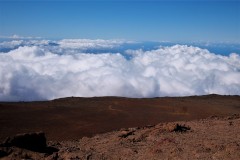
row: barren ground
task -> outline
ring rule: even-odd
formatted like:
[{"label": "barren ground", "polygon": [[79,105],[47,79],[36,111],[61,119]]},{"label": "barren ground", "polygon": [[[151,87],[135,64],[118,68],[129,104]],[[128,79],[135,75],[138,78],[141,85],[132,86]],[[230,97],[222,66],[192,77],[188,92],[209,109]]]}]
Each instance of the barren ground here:
[{"label": "barren ground", "polygon": [[[59,151],[50,155],[42,153],[38,153],[15,147],[11,148],[11,153],[4,159],[15,159],[27,157],[34,159],[238,159],[240,156],[240,119],[238,115],[230,116],[231,115],[240,113],[240,96],[227,96],[209,95],[205,96],[141,99],[137,99],[110,97],[94,98],[67,98],[43,102],[36,102],[0,103],[0,135],[1,141],[8,136],[12,136],[18,133],[24,133],[40,131],[45,131],[49,146],[57,147]],[[190,130],[180,132],[171,130],[177,123],[183,126],[188,126]]]}]

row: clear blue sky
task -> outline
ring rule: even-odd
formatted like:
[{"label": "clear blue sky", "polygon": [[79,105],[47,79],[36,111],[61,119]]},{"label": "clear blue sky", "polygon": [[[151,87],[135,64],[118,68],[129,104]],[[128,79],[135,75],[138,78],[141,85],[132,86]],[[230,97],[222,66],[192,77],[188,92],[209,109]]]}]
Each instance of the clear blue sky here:
[{"label": "clear blue sky", "polygon": [[162,40],[175,41],[229,41],[240,42],[240,1],[233,1],[229,0],[221,1],[212,0],[208,1],[180,1],[182,0],[174,1],[146,0],[138,1],[134,0],[128,1],[124,1],[110,0],[106,1],[102,0],[88,1],[59,1],[55,0],[49,1],[46,0],[42,1],[31,0],[26,1],[20,0],[16,1],[12,0],[0,0],[0,35],[11,35],[15,34],[23,36],[38,36],[48,38],[89,38],[94,39],[98,38],[107,39],[149,40],[162,41]]}]

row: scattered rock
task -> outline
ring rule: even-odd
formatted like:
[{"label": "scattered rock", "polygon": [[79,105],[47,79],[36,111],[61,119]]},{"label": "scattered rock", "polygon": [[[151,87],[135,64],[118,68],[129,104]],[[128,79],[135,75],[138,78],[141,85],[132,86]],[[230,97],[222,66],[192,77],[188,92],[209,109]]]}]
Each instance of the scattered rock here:
[{"label": "scattered rock", "polygon": [[44,153],[51,154],[58,151],[59,150],[53,147],[47,147],[45,134],[42,132],[35,132],[37,133],[32,133],[18,134],[12,137],[8,137],[2,145],[1,143],[1,146],[9,148],[10,147],[16,147],[26,149],[31,151]]},{"label": "scattered rock", "polygon": [[211,116],[207,119],[218,120],[221,118],[219,116],[213,115]]},{"label": "scattered rock", "polygon": [[10,147],[15,146],[17,147],[26,149],[34,151],[41,152],[45,151],[47,144],[46,146],[46,141],[45,134],[42,132],[38,132],[36,133],[32,133],[20,134],[16,135],[13,137],[8,137],[3,144],[6,147]]},{"label": "scattered rock", "polygon": [[24,160],[33,160],[31,156],[29,154],[25,153],[24,153],[21,158]]},{"label": "scattered rock", "polygon": [[185,132],[191,129],[189,126],[182,125],[177,123],[178,124],[172,123],[170,123],[165,125],[164,124],[163,129],[170,132]]},{"label": "scattered rock", "polygon": [[155,126],[153,125],[148,125],[143,128],[151,128]]},{"label": "scattered rock", "polygon": [[0,158],[7,156],[9,153],[6,151],[2,149],[0,149]]},{"label": "scattered rock", "polygon": [[89,153],[86,155],[86,159],[89,160],[91,158],[92,154],[93,153]]},{"label": "scattered rock", "polygon": [[176,132],[185,132],[191,129],[189,126],[181,125],[177,124],[174,129],[173,131]]},{"label": "scattered rock", "polygon": [[135,132],[140,128],[138,127],[132,127],[134,128],[122,129],[120,130],[120,134],[117,136],[123,138],[127,138],[129,136],[134,134],[134,132]]},{"label": "scattered rock", "polygon": [[119,135],[119,137],[123,138],[127,138],[128,136],[133,135],[134,131],[121,131]]},{"label": "scattered rock", "polygon": [[[20,140],[15,139],[21,139],[21,143],[24,143],[26,134],[16,136],[7,140],[4,144],[6,146],[0,146],[0,159],[2,157],[6,159],[34,159],[59,160],[68,159],[72,160],[85,159],[145,159],[221,159],[225,160],[232,159],[239,159],[240,155],[239,127],[233,127],[240,125],[239,119],[228,120],[226,116],[218,120],[212,119],[205,119],[203,124],[203,120],[186,122],[187,121],[164,123],[158,124],[154,127],[130,128],[98,135],[90,138],[83,138],[76,141],[63,141],[59,143],[50,141],[47,144],[53,147],[59,148],[59,152],[55,152],[50,155],[45,152],[52,147],[47,147],[45,137],[45,142],[43,146],[45,146],[44,153],[36,152],[23,148],[15,147]],[[194,128],[194,132],[189,132],[186,134],[177,134],[174,132],[186,132],[192,129],[190,127]],[[27,134],[27,137],[34,135],[35,138],[37,133]],[[230,122],[234,125],[230,127]],[[6,149],[11,149],[11,151]]]},{"label": "scattered rock", "polygon": [[238,114],[234,114],[232,115],[228,117],[227,116],[227,120],[231,120],[238,119],[240,118],[240,115]]},{"label": "scattered rock", "polygon": [[57,160],[59,157],[57,152],[53,154],[48,158],[52,160]]}]

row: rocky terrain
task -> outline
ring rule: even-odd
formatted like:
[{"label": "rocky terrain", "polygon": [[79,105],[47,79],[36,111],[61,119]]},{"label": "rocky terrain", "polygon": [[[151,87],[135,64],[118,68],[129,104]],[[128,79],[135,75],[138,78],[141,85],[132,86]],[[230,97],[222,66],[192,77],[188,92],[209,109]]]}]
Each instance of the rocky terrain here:
[{"label": "rocky terrain", "polygon": [[120,98],[114,97],[92,98],[67,98],[50,101],[40,102],[0,102],[0,159],[12,160],[25,159],[63,159],[84,159],[88,160],[93,159],[177,159],[239,159],[240,155],[240,96],[229,96],[210,95],[204,96],[182,97],[143,99]]},{"label": "rocky terrain", "polygon": [[[93,159],[139,159],[145,160],[146,159],[239,159],[240,155],[240,115],[233,115],[226,117],[219,117],[213,116],[206,119],[191,121],[184,121],[164,123],[160,123],[156,125],[139,128],[127,128],[102,134],[98,134],[90,138],[84,137],[78,140],[72,141],[66,141],[56,142],[50,141],[46,143],[43,137],[43,133],[22,134],[9,138],[1,144],[0,151],[0,156],[4,159],[64,159],[71,159],[73,160],[84,159],[88,160]],[[27,141],[32,138],[32,143]]]}]

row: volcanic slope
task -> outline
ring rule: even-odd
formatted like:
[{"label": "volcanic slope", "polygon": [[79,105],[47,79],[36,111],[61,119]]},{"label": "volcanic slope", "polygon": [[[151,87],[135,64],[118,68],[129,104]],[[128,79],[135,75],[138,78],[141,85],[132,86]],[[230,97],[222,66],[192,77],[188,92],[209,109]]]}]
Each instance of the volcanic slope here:
[{"label": "volcanic slope", "polygon": [[19,133],[25,133],[41,131],[45,132],[48,140],[59,141],[72,140],[76,140],[86,136],[90,137],[98,134],[130,127],[143,127],[147,125],[154,125],[163,122],[186,121],[206,118],[213,115],[220,116],[226,116],[240,113],[240,96],[230,96],[208,95],[206,96],[176,97],[150,98],[137,99],[133,98],[111,97],[79,98],[75,97],[63,98],[50,101],[30,102],[0,102],[0,140]]}]

